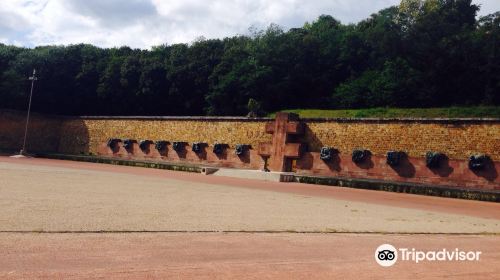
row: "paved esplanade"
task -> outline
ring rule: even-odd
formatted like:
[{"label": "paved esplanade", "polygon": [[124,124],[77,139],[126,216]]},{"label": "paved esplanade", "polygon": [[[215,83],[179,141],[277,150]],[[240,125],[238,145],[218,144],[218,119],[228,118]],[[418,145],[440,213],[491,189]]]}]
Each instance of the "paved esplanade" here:
[{"label": "paved esplanade", "polygon": [[[196,276],[199,271],[215,271],[227,269],[229,278],[253,272],[275,272],[277,277],[286,277],[292,270],[299,276],[306,272],[341,273],[348,277],[352,271],[332,265],[346,265],[354,269],[357,258],[369,262],[375,272],[382,273],[370,260],[377,245],[392,241],[417,246],[479,247],[484,251],[485,261],[478,265],[468,264],[457,270],[454,265],[443,266],[438,274],[423,274],[428,276],[445,275],[452,272],[465,278],[470,271],[479,270],[477,276],[486,278],[499,271],[494,264],[499,260],[500,204],[327,187],[275,183],[215,177],[148,169],[34,159],[18,159],[0,158],[0,232],[0,250],[4,252],[0,260],[0,276],[10,277],[65,276],[103,276],[120,277],[124,271],[135,277],[149,275],[140,270],[133,272],[130,267],[142,264],[164,276],[174,276],[176,269],[166,269],[172,263],[187,276]],[[419,266],[417,270],[405,269],[408,276],[422,275],[424,266]],[[453,233],[454,235],[398,235],[402,233]],[[97,259],[110,262],[99,270],[92,270]],[[211,232],[226,231],[243,233],[168,233],[173,231],[186,232]],[[250,234],[244,232],[283,232],[273,235],[268,233]],[[170,260],[169,249],[179,257]],[[349,234],[319,234],[319,233],[349,232]],[[191,258],[198,253],[199,259],[193,263]],[[251,251],[253,245],[264,251]],[[309,232],[303,235],[286,232]],[[242,264],[246,261],[253,263],[248,267]],[[155,248],[163,248],[161,252],[153,252]],[[234,257],[238,264],[229,261]],[[75,254],[82,254],[78,261]],[[102,231],[107,233],[83,233]],[[319,255],[311,254],[314,249]],[[152,231],[162,233],[143,233]]]},{"label": "paved esplanade", "polygon": [[[0,203],[0,230],[5,231],[272,231],[329,232],[454,233],[469,233],[500,232],[500,221],[491,219],[388,206],[289,193],[242,188],[150,176],[60,167],[0,162],[0,176],[2,180]],[[263,184],[256,180],[254,184]]]}]

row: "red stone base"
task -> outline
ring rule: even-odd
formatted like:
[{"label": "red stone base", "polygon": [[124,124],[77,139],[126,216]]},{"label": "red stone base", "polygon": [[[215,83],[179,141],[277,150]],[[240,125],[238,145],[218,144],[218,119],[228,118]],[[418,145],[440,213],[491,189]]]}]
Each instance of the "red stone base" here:
[{"label": "red stone base", "polygon": [[[442,160],[440,168],[432,170],[425,166],[425,158],[409,158],[403,159],[400,165],[394,168],[388,165],[385,157],[377,156],[372,156],[362,164],[355,164],[352,160],[350,155],[339,154],[332,161],[326,162],[320,159],[320,153],[306,152],[294,165],[294,170],[297,174],[366,179],[383,180],[397,182],[412,183],[485,190],[500,190],[500,162],[495,162],[482,171],[474,172],[468,168],[468,162],[464,160]],[[180,153],[173,150],[172,143],[168,145],[166,151],[161,154],[155,149],[154,144],[150,144],[149,152],[145,153],[140,149],[138,144],[134,143],[131,152],[127,152],[119,142],[119,149],[114,153],[104,142],[99,149],[99,156],[114,157],[124,159],[149,160],[162,161],[176,163],[186,163],[219,167],[263,170],[265,162],[263,158],[259,155],[257,150],[251,149],[246,152],[244,156],[237,156],[233,148],[228,148],[219,156],[213,153],[211,146],[206,146],[200,155],[193,152],[190,145],[186,145],[184,151]]]},{"label": "red stone base", "polygon": [[352,162],[351,155],[339,155],[330,162],[326,162],[320,159],[320,153],[306,153],[296,162],[296,173],[301,174],[340,177],[366,179],[373,179],[400,182],[436,185],[465,188],[469,189],[500,190],[500,162],[493,163],[482,171],[474,172],[468,168],[468,162],[463,160],[450,160],[446,159],[441,162],[440,168],[431,170],[426,166],[424,158],[409,158],[402,160],[401,165],[393,168],[386,163],[386,157],[372,156],[365,162],[361,164],[356,164]]},{"label": "red stone base", "polygon": [[155,145],[151,143],[147,152],[145,154],[139,147],[138,143],[134,143],[130,153],[123,147],[122,143],[118,143],[119,147],[115,153],[105,144],[101,144],[98,154],[101,156],[114,157],[124,159],[147,160],[155,160],[159,161],[187,163],[213,166],[222,167],[260,170],[264,169],[264,161],[261,156],[258,155],[256,150],[250,149],[241,156],[236,155],[234,149],[227,147],[222,155],[216,155],[212,150],[211,146],[204,147],[204,151],[199,154],[193,152],[190,145],[186,145],[184,150],[179,153],[172,149],[172,144],[167,145],[167,149],[161,153],[155,149]]}]

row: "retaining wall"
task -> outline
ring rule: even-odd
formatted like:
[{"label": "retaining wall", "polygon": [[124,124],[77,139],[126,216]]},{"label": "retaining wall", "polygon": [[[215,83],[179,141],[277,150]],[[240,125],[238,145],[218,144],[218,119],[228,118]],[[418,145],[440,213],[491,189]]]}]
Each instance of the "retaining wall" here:
[{"label": "retaining wall", "polygon": [[[305,134],[295,137],[294,141],[304,143],[306,148],[302,156],[291,164],[293,171],[301,174],[368,179],[379,179],[400,182],[407,182],[479,189],[500,190],[500,119],[302,119]],[[67,117],[45,116],[34,114],[29,128],[28,151],[73,154],[90,154],[128,159],[139,159],[256,169],[264,168],[265,161],[257,152],[259,143],[272,142],[272,135],[265,132],[266,123],[274,121],[266,118],[252,119],[245,118],[173,117]],[[0,149],[20,150],[24,127],[25,115],[21,112],[2,110],[0,114]],[[161,154],[151,146],[148,153],[143,153],[135,143],[131,154],[121,147],[114,153],[105,145],[109,138],[144,140],[159,140],[188,142],[185,152],[180,154],[173,151],[170,143],[165,153]],[[485,171],[474,172],[469,169],[467,160],[471,154],[486,153],[493,161]],[[441,152],[447,156],[439,168],[431,170],[425,166],[425,154],[429,151]],[[388,150],[404,151],[408,156],[398,168],[392,168],[386,164],[385,156]],[[369,149],[372,154],[371,158],[362,164],[353,164],[350,153],[357,148]],[[332,162],[324,162],[318,157],[322,146],[332,146],[340,152]],[[204,142],[210,144],[201,155],[193,153],[190,149],[192,142]],[[235,156],[234,149],[237,144],[250,144],[252,149],[243,156]],[[213,143],[229,144],[223,155],[216,156],[212,151]]]}]

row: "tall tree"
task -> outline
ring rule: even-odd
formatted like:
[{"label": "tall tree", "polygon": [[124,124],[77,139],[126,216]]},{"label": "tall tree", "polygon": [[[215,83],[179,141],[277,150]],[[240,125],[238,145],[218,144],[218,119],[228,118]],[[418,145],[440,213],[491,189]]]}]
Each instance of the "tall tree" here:
[{"label": "tall tree", "polygon": [[34,68],[38,69],[39,77],[33,102],[33,111],[58,114],[99,115],[244,115],[248,113],[248,104],[259,104],[260,110],[269,112],[293,108],[355,108],[381,106],[416,107],[431,107],[457,105],[500,105],[500,12],[477,19],[478,6],[467,0],[402,0],[400,5],[386,8],[355,24],[343,24],[331,16],[323,15],[299,28],[286,29],[274,24],[263,30],[252,30],[251,35],[208,40],[201,37],[189,44],[160,45],[145,51],[127,47],[104,49],[89,45],[49,46],[22,48],[0,44],[0,108],[25,109],[29,90],[28,77]]}]

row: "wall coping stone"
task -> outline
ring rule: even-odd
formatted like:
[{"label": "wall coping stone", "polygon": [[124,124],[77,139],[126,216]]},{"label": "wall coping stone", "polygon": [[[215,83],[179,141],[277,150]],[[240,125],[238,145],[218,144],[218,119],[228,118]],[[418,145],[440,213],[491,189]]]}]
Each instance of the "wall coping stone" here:
[{"label": "wall coping stone", "polygon": [[[458,125],[463,124],[500,124],[500,118],[300,118],[301,121],[306,122],[316,122],[325,123],[329,122],[346,123],[427,123],[450,124]],[[160,120],[183,121],[230,121],[253,122],[267,122],[274,121],[274,118],[258,118],[236,117],[228,117],[184,116],[80,116],[78,117],[64,117],[67,118],[97,120]]]},{"label": "wall coping stone", "polygon": [[66,116],[65,118],[85,119],[96,120],[160,120],[183,121],[228,121],[251,122],[265,122],[272,121],[275,119],[269,118],[259,118],[237,117],[227,117],[213,116],[215,117],[207,116],[80,116],[70,117]]},{"label": "wall coping stone", "polygon": [[328,122],[351,123],[428,123],[451,124],[480,124],[487,123],[496,124],[496,123],[500,124],[500,118],[301,118],[302,121],[307,122]]}]

